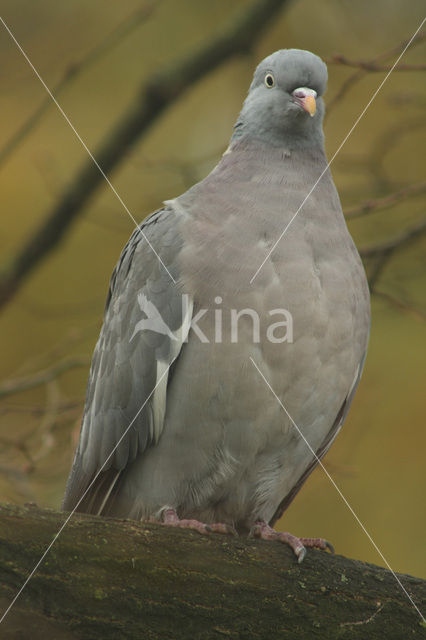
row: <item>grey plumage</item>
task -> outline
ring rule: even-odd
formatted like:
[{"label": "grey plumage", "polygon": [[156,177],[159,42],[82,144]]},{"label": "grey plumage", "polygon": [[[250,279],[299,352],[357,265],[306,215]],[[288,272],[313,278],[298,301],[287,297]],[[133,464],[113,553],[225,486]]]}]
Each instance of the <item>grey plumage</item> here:
[{"label": "grey plumage", "polygon": [[[175,284],[137,229],[123,251],[112,277],[101,333],[93,357],[80,440],[62,507],[72,510],[104,464],[103,468],[79,505],[78,510],[120,517],[149,518],[168,505],[182,517],[233,524],[239,531],[248,531],[257,519],[273,524],[284,511],[317,462],[249,360],[253,358],[319,457],[324,455],[342,425],[360,377],[367,346],[369,326],[369,295],[363,267],[347,229],[331,175],[328,169],[252,283],[251,278],[326,166],[322,129],[323,101],[327,78],[326,65],[313,53],[284,49],[271,55],[258,66],[228,149],[215,169],[202,181],[145,220],[141,228],[175,280]],[[265,337],[271,309],[286,308],[293,318],[293,342],[274,344]],[[232,310],[252,309],[258,314],[260,342],[253,340],[252,321],[247,315],[240,318],[236,343],[228,320]],[[300,86],[318,94],[316,114],[311,118],[293,94]],[[188,323],[201,312],[199,326],[210,342],[202,342]],[[166,327],[159,332],[151,329],[149,316],[157,310]],[[219,307],[222,314],[221,342],[214,341]],[[107,457],[131,424],[111,458]],[[273,87],[265,83],[267,73],[273,76]]]}]

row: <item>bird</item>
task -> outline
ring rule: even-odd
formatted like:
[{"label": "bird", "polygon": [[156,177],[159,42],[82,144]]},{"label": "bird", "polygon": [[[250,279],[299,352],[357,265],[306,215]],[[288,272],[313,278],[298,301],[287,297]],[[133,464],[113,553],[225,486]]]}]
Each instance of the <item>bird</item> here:
[{"label": "bird", "polygon": [[301,49],[280,49],[258,64],[226,151],[210,174],[179,196],[167,201],[135,228],[120,257],[111,278],[100,335],[93,354],[80,436],[66,488],[62,509],[193,529],[203,534],[218,533],[253,536],[289,544],[300,563],[309,547],[333,550],[326,539],[301,537],[273,528],[333,442],[346,417],[360,379],[366,355],[370,324],[370,298],[364,267],[346,225],[324,148],[323,120],[328,68],[319,56]]}]

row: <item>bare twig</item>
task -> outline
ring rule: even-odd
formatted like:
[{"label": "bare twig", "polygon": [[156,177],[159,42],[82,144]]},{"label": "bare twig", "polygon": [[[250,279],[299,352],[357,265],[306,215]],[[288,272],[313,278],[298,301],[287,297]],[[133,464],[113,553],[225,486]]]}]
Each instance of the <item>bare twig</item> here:
[{"label": "bare twig", "polygon": [[410,120],[400,122],[384,131],[374,142],[374,146],[368,158],[368,168],[371,173],[382,186],[388,186],[389,180],[385,174],[383,166],[383,160],[397,145],[397,144],[404,136],[409,135],[426,126],[426,120],[423,115],[422,117],[414,118]]},{"label": "bare twig", "polygon": [[55,438],[53,432],[55,426],[57,422],[57,418],[59,413],[61,396],[58,385],[55,379],[47,383],[47,391],[45,412],[37,426],[32,433],[27,434],[27,438],[36,438],[40,443],[37,451],[31,452],[32,464],[29,470],[33,471],[36,467],[36,463],[46,456],[53,448],[55,444]]},{"label": "bare twig", "polygon": [[350,622],[352,621],[340,623],[340,627],[351,626],[356,626],[360,625],[369,624],[382,609],[383,609],[384,605],[379,602],[377,602],[376,606],[378,607],[377,608],[372,615],[365,619],[359,620],[360,621]]},{"label": "bare twig", "polygon": [[[28,473],[9,464],[0,463],[0,473],[14,492],[19,496],[19,501],[33,501],[35,498],[34,492],[30,482]],[[19,447],[14,447],[10,444],[10,449],[6,443],[6,447],[8,451],[15,449],[27,460],[27,453]],[[12,502],[12,499],[7,500]],[[14,497],[16,501],[16,496],[14,496]]]},{"label": "bare twig", "polygon": [[[327,60],[330,63],[338,64],[373,72],[388,72],[392,67],[392,65],[379,64],[372,61],[355,60],[351,60],[340,54],[336,54]],[[399,64],[394,69],[394,71],[422,71],[426,70],[426,64]]]},{"label": "bare twig", "polygon": [[[19,404],[4,402],[1,403],[0,410],[0,415],[4,415],[8,413],[21,413],[36,417],[45,415],[45,405],[35,405]],[[60,404],[58,410],[59,415],[58,418],[61,422],[66,422],[71,415],[71,419],[80,412],[84,406],[84,398],[80,398],[82,399],[65,401]]]},{"label": "bare twig", "polygon": [[48,368],[52,362],[60,361],[70,353],[72,347],[73,347],[90,337],[93,338],[98,335],[100,327],[99,318],[96,321],[78,329],[74,328],[57,342],[50,345],[47,351],[39,352],[26,360],[10,375],[14,378],[20,379],[27,376],[31,376],[35,370]]},{"label": "bare twig", "polygon": [[387,97],[387,103],[393,107],[398,108],[405,107],[409,106],[418,109],[424,110],[426,106],[426,97],[419,92],[415,91],[410,92],[405,89],[400,92],[393,93]]},{"label": "bare twig", "polygon": [[[35,470],[37,462],[50,452],[53,447],[55,442],[53,434],[53,429],[56,423],[60,408],[60,394],[56,379],[47,383],[47,393],[45,406],[40,420],[17,439],[7,441],[3,440],[3,446],[14,448],[19,451],[24,455],[26,462],[21,471],[27,473],[31,473]],[[39,446],[37,452],[33,453],[30,443],[35,438]]]},{"label": "bare twig", "polygon": [[[363,67],[349,76],[341,86],[336,94],[327,104],[326,118],[329,117],[330,113],[337,103],[341,101],[348,91],[361,79],[370,71]],[[404,49],[408,42],[408,40],[404,40],[397,45],[386,51],[368,62],[368,64],[375,65],[379,65],[389,59],[395,57]],[[426,31],[421,31],[416,36],[410,46],[411,49],[421,43],[426,39]],[[345,57],[338,54],[325,60],[329,64],[344,64],[338,59],[341,57]]]},{"label": "bare twig", "polygon": [[362,203],[346,209],[345,214],[346,219],[351,219],[363,216],[371,212],[374,212],[389,208],[408,198],[422,194],[426,192],[426,182],[421,182],[409,186],[399,190],[380,198],[368,200]]},{"label": "bare twig", "polygon": [[393,254],[411,242],[421,237],[426,231],[426,217],[412,227],[406,230],[401,234],[394,238],[380,244],[373,245],[359,249],[360,257],[376,259],[375,265],[369,276],[370,289],[373,291],[376,283],[384,268]]},{"label": "bare twig", "polygon": [[382,132],[375,138],[373,147],[369,152],[355,157],[348,157],[340,159],[341,165],[346,165],[353,169],[353,167],[361,167],[369,173],[370,177],[374,178],[374,182],[377,188],[388,189],[391,182],[385,173],[384,166],[384,160],[387,155],[392,152],[402,138],[413,133],[426,126],[426,119],[422,117],[399,121]]},{"label": "bare twig", "polygon": [[[198,51],[193,51],[185,57],[162,70],[158,70],[142,87],[139,100],[131,106],[94,154],[103,171],[108,174],[119,164],[128,152],[148,129],[156,122],[165,110],[196,82],[231,57],[250,51],[266,26],[290,0],[258,0],[221,29],[219,33]],[[76,175],[58,203],[53,208],[44,221],[18,251],[0,277],[0,306],[6,304],[18,290],[29,273],[56,247],[91,196],[104,182],[102,174],[90,159],[84,165]]]},{"label": "bare twig", "polygon": [[331,112],[336,105],[338,103],[342,100],[351,87],[355,85],[360,79],[362,79],[367,72],[363,70],[359,70],[349,76],[340,86],[336,94],[331,100],[327,102],[327,106],[324,119],[325,123],[329,117]]},{"label": "bare twig", "polygon": [[411,241],[417,239],[426,232],[426,218],[424,218],[414,226],[406,230],[401,234],[392,239],[386,241],[382,243],[360,248],[359,252],[362,257],[368,258],[377,256],[379,254],[383,254],[401,248]]},{"label": "bare twig", "polygon": [[[57,98],[71,82],[76,79],[79,74],[87,69],[107,52],[116,46],[137,27],[151,15],[155,6],[156,2],[152,2],[134,12],[121,23],[102,41],[98,44],[83,58],[79,61],[71,64],[65,71],[61,79],[52,90],[53,95]],[[0,167],[4,164],[12,153],[38,123],[49,108],[53,104],[51,98],[47,95],[39,106],[13,135],[0,151]]]},{"label": "bare twig", "polygon": [[69,358],[37,373],[18,379],[6,381],[0,387],[0,398],[31,389],[49,382],[60,376],[61,374],[74,368],[85,367],[90,364],[90,360],[86,358]]},{"label": "bare twig", "polygon": [[398,309],[426,322],[426,314],[425,312],[398,298],[376,287],[373,291],[374,295],[384,299]]},{"label": "bare twig", "polygon": [[208,162],[217,162],[225,150],[226,145],[222,144],[221,147],[201,155],[194,159],[186,161],[182,159],[174,158],[164,159],[154,162],[147,157],[142,158],[135,163],[139,167],[146,169],[152,169],[170,171],[178,174],[188,189],[196,182],[200,179],[199,176],[200,165],[203,165]]}]

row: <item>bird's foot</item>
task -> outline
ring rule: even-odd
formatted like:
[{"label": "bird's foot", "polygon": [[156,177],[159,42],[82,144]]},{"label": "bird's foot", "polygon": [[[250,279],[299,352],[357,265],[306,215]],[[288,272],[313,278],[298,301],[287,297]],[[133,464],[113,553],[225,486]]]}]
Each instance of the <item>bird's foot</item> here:
[{"label": "bird's foot", "polygon": [[167,507],[161,510],[156,521],[160,520],[161,524],[168,526],[170,526],[191,529],[204,535],[212,533],[230,534],[236,536],[238,535],[234,527],[225,523],[217,523],[207,524],[194,519],[180,519],[177,514],[175,509]]},{"label": "bird's foot", "polygon": [[249,535],[255,537],[267,540],[276,540],[288,545],[293,549],[293,551],[297,558],[299,563],[301,563],[305,557],[307,548],[315,548],[323,550],[328,550],[332,553],[334,553],[334,548],[329,542],[322,538],[299,538],[287,532],[277,532],[264,521],[257,521],[252,528]]}]

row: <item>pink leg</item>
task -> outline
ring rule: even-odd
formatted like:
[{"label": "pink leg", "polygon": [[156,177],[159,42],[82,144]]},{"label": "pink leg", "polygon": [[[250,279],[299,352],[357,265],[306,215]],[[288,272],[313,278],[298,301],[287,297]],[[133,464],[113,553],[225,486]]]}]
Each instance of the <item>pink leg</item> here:
[{"label": "pink leg", "polygon": [[[162,525],[191,529],[197,531],[201,534],[208,534],[214,532],[224,534],[230,534],[236,536],[238,535],[233,526],[223,523],[217,523],[207,524],[194,519],[180,519],[176,513],[175,509],[167,507],[161,511],[159,517]],[[156,521],[158,520],[154,519],[152,520]]]},{"label": "pink leg", "polygon": [[287,532],[277,532],[264,521],[257,521],[250,531],[250,536],[268,540],[276,540],[288,545],[292,548],[300,564],[302,562],[306,554],[306,548],[317,548],[323,550],[329,549],[334,554],[334,548],[329,542],[321,538],[299,538]]}]

